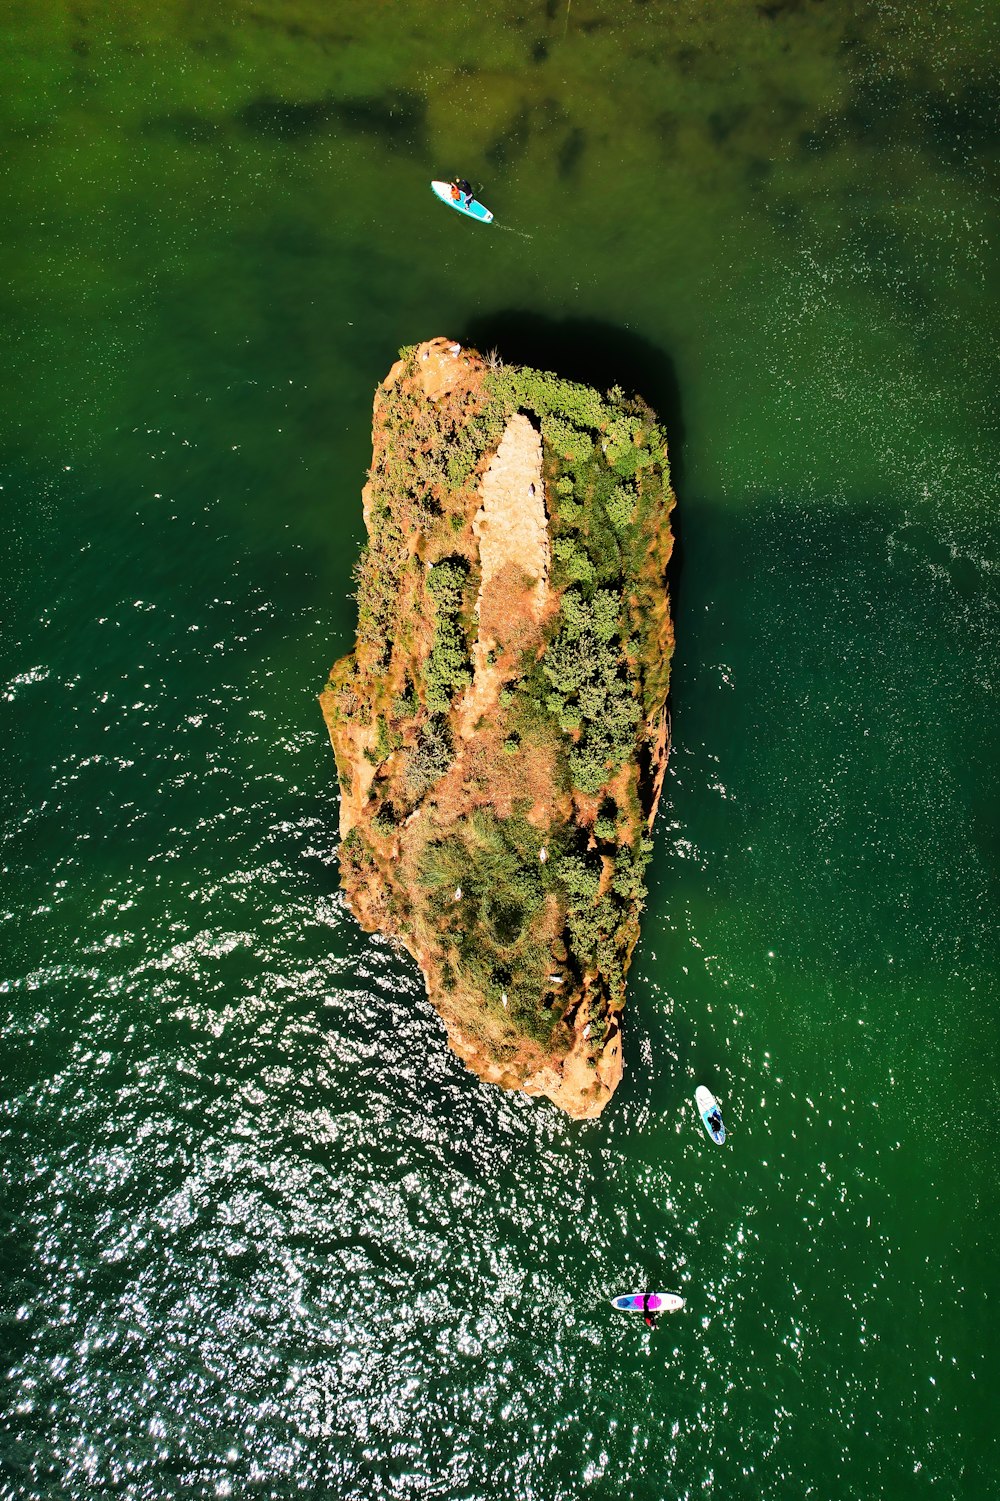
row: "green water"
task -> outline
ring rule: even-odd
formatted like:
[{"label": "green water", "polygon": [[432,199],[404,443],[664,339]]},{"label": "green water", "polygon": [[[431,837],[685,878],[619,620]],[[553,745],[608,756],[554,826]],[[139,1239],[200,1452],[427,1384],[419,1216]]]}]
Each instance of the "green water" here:
[{"label": "green water", "polygon": [[[986,1498],[999,1492],[991,1366],[998,1328],[995,1036],[996,736],[995,312],[996,10],[988,4],[721,3],[339,4],[324,0],[146,7],[32,0],[2,14],[4,539],[4,1029],[2,1497],[650,1498]],[[626,1024],[626,1081],[599,1122],[574,1125],[549,1107],[483,1088],[450,1057],[410,964],[350,921],[337,894],[335,777],[313,695],[353,636],[350,571],[359,541],[371,393],[401,344],[443,332],[573,374],[640,388],[670,422],[680,506],[673,751]],[[612,1293],[655,1284],[684,1291],[688,1307],[650,1335],[606,1306]],[[460,172],[479,182],[498,223],[482,230],[434,203],[427,179]],[[723,1098],[731,1141],[713,1150],[693,1115],[697,1081]]]}]

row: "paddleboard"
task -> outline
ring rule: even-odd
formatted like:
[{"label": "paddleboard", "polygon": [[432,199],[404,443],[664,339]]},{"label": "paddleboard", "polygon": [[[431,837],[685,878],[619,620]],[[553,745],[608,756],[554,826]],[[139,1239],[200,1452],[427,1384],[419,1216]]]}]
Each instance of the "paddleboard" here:
[{"label": "paddleboard", "polygon": [[457,201],[451,198],[451,183],[436,181],[431,182],[432,189],[439,199],[455,210],[471,218],[483,223],[492,223],[494,214],[474,198],[468,205],[463,197]]},{"label": "paddleboard", "polygon": [[[725,1128],[722,1119],[721,1110],[715,1097],[707,1087],[699,1085],[695,1093],[695,1101],[706,1130],[709,1135],[714,1142],[721,1145],[725,1142],[726,1138]],[[717,1113],[720,1126],[716,1130],[710,1123],[710,1119]]]},{"label": "paddleboard", "polygon": [[[671,1293],[651,1293],[648,1298],[648,1311],[653,1312],[671,1312],[681,1310],[686,1302],[681,1296]],[[610,1300],[612,1306],[619,1310],[642,1312],[645,1296],[643,1292],[622,1295]]]}]

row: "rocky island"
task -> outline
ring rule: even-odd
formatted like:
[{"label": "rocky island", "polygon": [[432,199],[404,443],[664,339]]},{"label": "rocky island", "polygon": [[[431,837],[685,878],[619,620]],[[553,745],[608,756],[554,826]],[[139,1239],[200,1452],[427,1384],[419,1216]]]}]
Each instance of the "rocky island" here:
[{"label": "rocky island", "polygon": [[455,1053],[485,1081],[547,1097],[575,1118],[599,1114],[621,1078],[621,1012],[645,894],[644,875],[669,746],[666,706],[673,635],[665,575],[672,548],[670,484],[665,434],[646,403],[487,358],[440,337],[404,351],[374,395],[373,462],[362,494],[368,539],[357,566],[357,646],[333,668],[320,699],[335,751],[341,794],[341,875],[348,903],[363,927],[395,936],[416,959]]}]

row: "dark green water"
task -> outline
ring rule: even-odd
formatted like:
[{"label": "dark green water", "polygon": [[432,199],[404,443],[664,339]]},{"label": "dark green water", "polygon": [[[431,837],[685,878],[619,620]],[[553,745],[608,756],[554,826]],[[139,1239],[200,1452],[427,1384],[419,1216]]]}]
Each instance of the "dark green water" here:
[{"label": "dark green water", "polygon": [[[999,1492],[991,1363],[1000,1333],[995,1235],[996,547],[995,304],[996,10],[988,4],[735,3],[337,4],[327,0],[136,7],[34,0],[0,17],[4,468],[4,881],[3,1328],[0,1494],[5,1497],[650,1498],[987,1498]],[[350,570],[359,540],[371,393],[401,344],[442,332],[648,395],[671,423],[680,505],[673,755],[627,1021],[625,1082],[601,1121],[574,1125],[548,1107],[480,1087],[448,1054],[411,967],[347,918],[337,892],[335,779],[313,694],[353,635]],[[649,1336],[605,1299],[647,1283],[682,1289],[688,1308]],[[480,181],[498,225],[473,227],[433,202],[427,179],[458,172]],[[724,1099],[731,1144],[712,1150],[692,1111],[699,1080]]]}]

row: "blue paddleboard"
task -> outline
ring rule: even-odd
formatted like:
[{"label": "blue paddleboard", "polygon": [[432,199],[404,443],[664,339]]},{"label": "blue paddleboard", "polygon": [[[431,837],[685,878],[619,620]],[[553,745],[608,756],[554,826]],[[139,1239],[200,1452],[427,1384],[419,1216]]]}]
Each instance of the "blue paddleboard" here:
[{"label": "blue paddleboard", "polygon": [[464,196],[456,201],[451,197],[451,183],[434,180],[431,184],[432,189],[438,198],[452,208],[466,216],[483,223],[491,223],[493,219],[493,213],[474,198],[467,204]]}]

